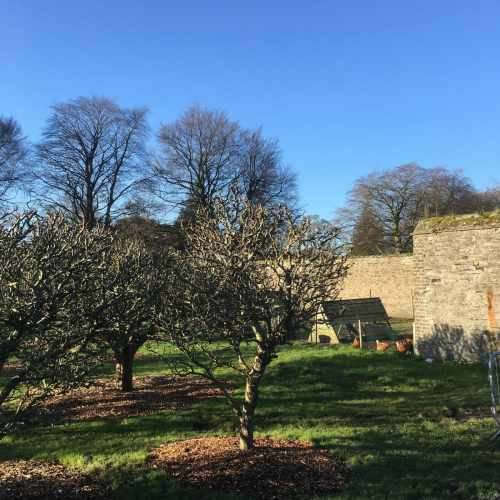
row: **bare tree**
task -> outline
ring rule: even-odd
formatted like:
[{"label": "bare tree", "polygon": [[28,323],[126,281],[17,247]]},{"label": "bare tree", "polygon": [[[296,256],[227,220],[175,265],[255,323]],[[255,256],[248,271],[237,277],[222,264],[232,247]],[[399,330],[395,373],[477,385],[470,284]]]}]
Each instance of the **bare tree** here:
[{"label": "bare tree", "polygon": [[177,121],[162,126],[159,133],[159,140],[161,148],[161,157],[154,167],[155,192],[167,203],[183,208],[189,202],[199,207],[207,208],[212,206],[216,197],[221,196],[230,184],[234,174],[232,170],[238,154],[238,137],[239,125],[235,122],[230,121],[224,113],[202,109],[198,106],[192,106]]},{"label": "bare tree", "polygon": [[69,102],[55,105],[37,149],[38,166],[35,170],[35,176],[38,183],[38,194],[42,200],[50,206],[63,211],[74,220],[81,222],[88,227],[94,227],[98,222],[109,228],[114,218],[126,212],[125,205],[134,189],[138,187],[143,177],[147,159],[145,144],[148,132],[145,109],[127,109],[118,107],[114,102],[106,98],[81,97]]},{"label": "bare tree", "polygon": [[[96,330],[94,326],[104,309],[104,305],[94,293],[94,281],[105,269],[105,257],[111,246],[111,234],[101,229],[89,231],[80,226],[68,225],[61,214],[55,214],[42,218],[33,213],[15,216],[8,224],[0,228],[0,346],[0,380],[6,362],[14,356],[19,366],[14,375],[7,379],[0,392],[0,417],[9,424],[20,416],[23,411],[55,389],[64,389],[80,384],[94,364]],[[17,409],[12,413],[9,408],[12,398],[16,400]]]},{"label": "bare tree", "polygon": [[411,251],[412,247],[412,233],[420,218],[433,215],[445,215],[455,213],[469,213],[477,208],[476,193],[469,180],[459,171],[450,171],[443,168],[426,169],[413,163],[380,172],[374,172],[357,180],[349,195],[348,206],[340,212],[339,217],[351,225],[353,236],[353,250],[355,254],[368,253],[393,252],[397,253]]},{"label": "bare tree", "polygon": [[[185,356],[180,371],[199,375],[213,382],[222,390],[240,422],[240,447],[243,451],[253,446],[254,418],[261,383],[268,366],[278,354],[278,347],[291,339],[298,330],[307,326],[316,315],[322,302],[337,296],[346,268],[346,259],[339,246],[338,231],[330,226],[314,225],[307,219],[298,221],[288,208],[267,209],[244,200],[233,200],[215,204],[212,213],[202,209],[197,213],[195,225],[187,232],[187,245],[185,251],[177,253],[174,265],[162,281],[164,285],[156,317],[159,325],[169,340],[173,342]],[[242,401],[229,390],[220,374],[221,367],[234,370],[245,379],[245,393]]]},{"label": "bare tree", "polygon": [[438,216],[452,214],[461,214],[475,212],[478,208],[477,192],[469,179],[465,177],[460,170],[452,171],[440,167],[427,170],[425,182],[424,203],[424,216]]},{"label": "bare tree", "polygon": [[100,335],[111,348],[115,356],[117,386],[126,391],[133,391],[133,365],[135,356],[138,350],[145,342],[154,338],[156,331],[153,321],[154,305],[158,298],[161,287],[159,266],[167,265],[167,258],[155,257],[148,252],[143,242],[136,239],[120,239],[115,244],[109,258],[106,268],[96,279],[95,293],[102,303],[107,304],[102,314],[95,322]]},{"label": "bare tree", "polygon": [[388,245],[396,254],[411,249],[411,234],[424,207],[425,169],[415,164],[407,164],[387,171],[373,173],[357,180],[353,189],[350,194],[350,204],[361,209],[370,206],[372,212],[377,218],[384,229],[384,237],[388,240]]},{"label": "bare tree", "polygon": [[6,118],[0,117],[0,205],[7,203],[9,193],[25,179],[26,175],[26,167],[25,163],[28,153],[28,149],[27,142],[18,123],[12,118]]},{"label": "bare tree", "polygon": [[164,201],[179,208],[181,220],[185,221],[190,219],[199,207],[208,208],[213,206],[216,198],[229,198],[231,191],[236,191],[251,202],[268,206],[285,203],[291,206],[295,204],[297,192],[295,174],[282,162],[282,154],[277,141],[264,138],[260,129],[253,131],[244,129],[237,123],[229,120],[224,113],[203,109],[197,106],[192,106],[180,118],[171,124],[163,125],[158,136],[162,152],[154,168],[153,177],[154,190]]},{"label": "bare tree", "polygon": [[292,208],[296,205],[297,195],[296,174],[282,162],[282,154],[277,140],[267,139],[263,137],[261,129],[253,130],[243,130],[240,135],[240,146],[239,161],[234,182],[237,192],[245,199],[252,203],[266,207],[270,207],[281,204]]},{"label": "bare tree", "polygon": [[489,188],[484,191],[477,193],[477,210],[483,212],[496,210],[500,209],[500,186],[494,186]]}]

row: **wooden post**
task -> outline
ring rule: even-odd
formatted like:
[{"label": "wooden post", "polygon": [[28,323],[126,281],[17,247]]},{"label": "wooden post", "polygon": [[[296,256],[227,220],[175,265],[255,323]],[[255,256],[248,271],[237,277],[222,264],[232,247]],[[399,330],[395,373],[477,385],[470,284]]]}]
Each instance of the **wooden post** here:
[{"label": "wooden post", "polygon": [[358,329],[359,337],[360,347],[360,351],[363,347],[362,334],[362,324],[361,320],[358,320]]}]

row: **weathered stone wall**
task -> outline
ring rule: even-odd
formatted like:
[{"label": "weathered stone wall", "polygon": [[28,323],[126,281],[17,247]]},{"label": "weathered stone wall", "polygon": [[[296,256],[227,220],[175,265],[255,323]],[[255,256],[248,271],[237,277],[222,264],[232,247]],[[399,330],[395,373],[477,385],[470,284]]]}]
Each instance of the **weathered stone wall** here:
[{"label": "weathered stone wall", "polygon": [[341,299],[357,298],[380,297],[389,316],[397,318],[413,318],[412,296],[415,284],[415,274],[414,259],[412,255],[393,255],[389,256],[373,256],[352,258],[349,263],[350,267],[340,297]]},{"label": "weathered stone wall", "polygon": [[497,339],[500,323],[500,219],[491,216],[478,215],[439,219],[430,219],[420,222],[414,234],[414,254],[416,277],[414,298],[415,318],[415,343],[419,354],[443,359],[476,360],[488,350],[491,339]]}]

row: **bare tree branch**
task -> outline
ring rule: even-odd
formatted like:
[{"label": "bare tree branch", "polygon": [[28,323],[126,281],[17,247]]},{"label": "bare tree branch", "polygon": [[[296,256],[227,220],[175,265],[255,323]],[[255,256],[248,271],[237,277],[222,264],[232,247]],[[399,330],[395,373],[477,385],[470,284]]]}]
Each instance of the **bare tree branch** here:
[{"label": "bare tree branch", "polygon": [[25,182],[27,177],[27,167],[26,162],[29,152],[27,142],[18,123],[12,118],[6,118],[0,117],[0,208],[6,205],[9,200],[9,194],[17,187],[21,187],[21,183]]},{"label": "bare tree branch", "polygon": [[184,354],[183,368],[191,373],[196,373],[223,387],[224,381],[219,374],[221,369],[230,369],[244,376],[246,386],[243,400],[239,400],[227,390],[223,391],[240,422],[240,447],[244,450],[253,445],[253,419],[258,397],[259,386],[267,367],[276,356],[278,347],[292,339],[295,333],[310,326],[323,301],[334,298],[339,292],[346,269],[346,258],[339,240],[339,231],[332,226],[314,224],[308,219],[299,220],[291,210],[285,207],[266,208],[241,198],[236,197],[216,202],[211,210],[199,209],[192,225],[186,230],[187,242],[185,250],[174,254],[174,264],[168,274],[161,281],[164,285],[155,318],[167,338]]},{"label": "bare tree branch", "polygon": [[162,126],[159,135],[161,154],[155,165],[150,181],[154,192],[167,203],[181,210],[180,219],[189,219],[196,212],[197,208],[211,209],[218,198],[227,199],[234,190],[242,197],[253,203],[262,205],[267,207],[280,204],[295,205],[297,192],[295,176],[289,167],[283,165],[281,151],[277,141],[264,138],[260,129],[253,131],[243,129],[238,123],[230,121],[224,113],[203,109],[198,106],[190,107],[177,121]]},{"label": "bare tree branch", "polygon": [[132,193],[143,181],[147,162],[145,142],[148,134],[145,109],[125,109],[119,107],[108,98],[79,98],[69,102],[56,105],[44,131],[42,140],[37,149],[37,164],[34,173],[38,188],[37,193],[40,200],[47,206],[63,209],[75,220],[93,228],[98,222],[109,228],[113,219],[125,212],[125,206]]}]

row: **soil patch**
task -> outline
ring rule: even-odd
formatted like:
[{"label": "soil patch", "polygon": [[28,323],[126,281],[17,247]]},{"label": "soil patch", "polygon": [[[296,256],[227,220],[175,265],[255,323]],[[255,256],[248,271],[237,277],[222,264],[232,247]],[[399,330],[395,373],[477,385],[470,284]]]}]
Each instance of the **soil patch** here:
[{"label": "soil patch", "polygon": [[88,388],[83,388],[64,394],[57,395],[46,401],[40,410],[42,414],[37,416],[45,421],[78,421],[103,418],[139,416],[152,414],[162,410],[182,408],[192,404],[198,400],[221,396],[221,391],[205,380],[193,377],[173,377],[146,376],[134,378],[134,392],[123,392],[115,387],[115,382],[111,379],[98,380],[95,385]]},{"label": "soil patch", "polygon": [[300,496],[308,498],[317,495],[333,494],[342,490],[350,478],[350,470],[342,459],[327,450],[313,448],[310,444],[299,441],[268,439],[256,439],[255,448],[246,452],[239,451],[237,438],[210,437],[168,443],[152,451],[148,459],[150,466],[164,469],[174,479],[182,484],[201,489],[210,489],[245,495],[257,499],[284,499]]},{"label": "soil patch", "polygon": [[31,461],[12,461],[0,462],[0,500],[50,500],[99,500],[109,499],[111,495],[110,487],[106,485],[93,474],[87,474],[70,469],[57,462],[43,462]]}]

